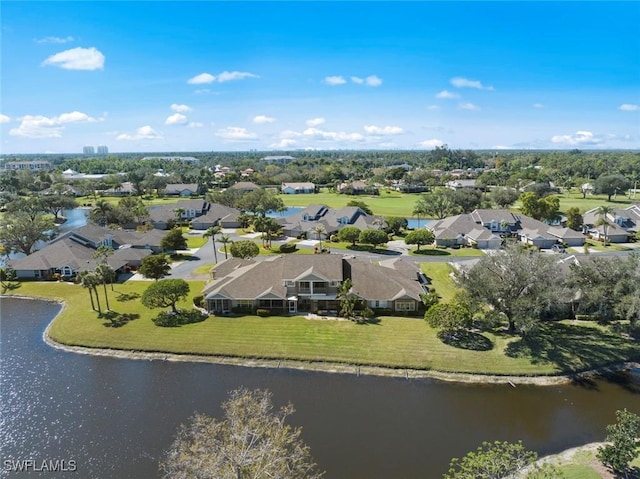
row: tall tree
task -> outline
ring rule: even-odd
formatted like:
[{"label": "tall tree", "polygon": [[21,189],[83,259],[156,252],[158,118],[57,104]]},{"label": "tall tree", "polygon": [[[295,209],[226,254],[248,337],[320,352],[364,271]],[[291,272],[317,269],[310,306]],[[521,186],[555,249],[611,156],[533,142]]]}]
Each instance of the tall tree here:
[{"label": "tall tree", "polygon": [[114,214],[114,209],[112,205],[103,199],[98,199],[96,202],[89,215],[91,221],[101,226],[107,226],[108,224],[113,222]]},{"label": "tall tree", "polygon": [[77,276],[77,280],[82,287],[88,290],[90,297],[91,306],[92,310],[96,310],[93,296],[93,292],[92,279],[90,276],[91,272],[89,271],[81,271]]},{"label": "tall tree", "polygon": [[516,189],[512,188],[503,187],[494,188],[491,192],[491,198],[494,204],[500,208],[506,208],[512,205],[518,199],[519,195]]},{"label": "tall tree", "polygon": [[45,211],[54,215],[54,220],[58,220],[59,215],[63,210],[68,209],[72,209],[77,207],[77,203],[75,199],[69,196],[60,194],[61,195],[57,195],[45,196],[41,199],[42,206]]},{"label": "tall tree", "polygon": [[439,188],[430,193],[421,196],[416,203],[414,210],[415,215],[417,211],[421,212],[420,216],[431,217],[442,219],[450,215],[458,213],[459,209],[453,200],[454,193],[451,189],[445,188]]},{"label": "tall tree", "polygon": [[340,308],[339,314],[344,317],[351,320],[355,319],[355,310],[360,300],[353,290],[352,286],[352,282],[349,277],[340,284],[338,289],[336,298],[339,302]]},{"label": "tall tree", "polygon": [[237,203],[237,207],[244,211],[249,211],[264,218],[269,211],[281,211],[285,209],[282,199],[277,194],[261,188],[245,194],[241,198]]},{"label": "tall tree", "polygon": [[150,309],[159,308],[165,308],[171,306],[173,313],[177,313],[176,303],[181,300],[187,297],[190,290],[189,284],[184,279],[163,279],[152,284],[146,289],[141,298],[142,304]]},{"label": "tall tree", "polygon": [[105,300],[107,311],[110,311],[110,306],[108,300],[107,290],[106,286],[107,282],[112,283],[114,275],[115,274],[112,268],[105,262],[98,265],[94,271],[95,275],[103,286],[104,292]]},{"label": "tall tree", "polygon": [[583,217],[580,212],[579,208],[575,207],[571,207],[566,211],[567,223],[567,227],[574,230],[579,231],[581,230],[583,223]]},{"label": "tall tree", "polygon": [[178,479],[213,477],[218,478],[253,479],[317,479],[322,477],[310,455],[310,451],[301,438],[301,428],[292,427],[286,423],[287,418],[295,411],[290,403],[275,413],[270,391],[264,390],[250,391],[242,388],[231,392],[228,400],[221,406],[225,418],[220,420],[200,414],[195,415],[187,426],[182,425],[161,466],[165,478]]},{"label": "tall tree", "polygon": [[387,231],[396,235],[400,234],[400,232],[408,227],[408,219],[401,217],[388,217],[385,219],[387,227]]},{"label": "tall tree", "polygon": [[508,328],[510,332],[516,331],[516,325],[522,334],[533,326],[543,312],[555,305],[561,292],[559,288],[549,286],[561,284],[559,266],[551,256],[530,251],[519,245],[515,245],[493,255],[485,256],[468,271],[458,276],[459,282],[477,302],[489,304],[495,311],[504,314],[508,321]]},{"label": "tall tree", "polygon": [[611,225],[611,223],[608,217],[614,213],[613,207],[604,205],[598,207],[596,213],[599,218],[597,222],[597,226],[602,226],[604,235],[604,240],[603,242],[606,247],[608,240],[608,230]]},{"label": "tall tree", "polygon": [[631,182],[621,175],[600,175],[595,182],[595,192],[599,194],[606,194],[608,197],[608,201],[611,201],[611,197],[619,192],[623,194],[631,187]]},{"label": "tall tree", "polygon": [[318,224],[313,228],[313,232],[315,233],[317,238],[319,242],[319,250],[322,251],[322,236],[327,233],[326,232],[326,227],[322,224]]},{"label": "tall tree", "polygon": [[6,213],[0,219],[0,241],[8,251],[19,252],[29,255],[38,241],[47,239],[47,232],[54,230],[55,226],[53,219],[49,216],[42,213],[38,213],[33,215],[27,212],[19,212]]},{"label": "tall tree", "polygon": [[556,219],[559,214],[559,198],[555,195],[551,195],[540,198],[533,192],[526,192],[521,195],[520,199],[522,204],[521,208],[521,212],[526,215],[538,220],[546,220],[550,221]]},{"label": "tall tree", "polygon": [[[228,249],[227,245],[231,243],[232,241],[230,236],[226,234],[220,236],[219,240],[223,245],[225,257],[225,259],[228,259]],[[216,260],[217,262],[217,257]]]},{"label": "tall tree", "polygon": [[216,225],[211,227],[207,229],[203,236],[203,238],[211,238],[213,247],[214,257],[215,263],[219,262],[218,261],[217,256],[217,249],[215,239],[216,235],[217,235],[222,231],[221,227]]},{"label": "tall tree", "polygon": [[171,268],[167,254],[153,254],[142,259],[141,265],[137,271],[146,278],[154,279],[155,281],[168,275]]}]

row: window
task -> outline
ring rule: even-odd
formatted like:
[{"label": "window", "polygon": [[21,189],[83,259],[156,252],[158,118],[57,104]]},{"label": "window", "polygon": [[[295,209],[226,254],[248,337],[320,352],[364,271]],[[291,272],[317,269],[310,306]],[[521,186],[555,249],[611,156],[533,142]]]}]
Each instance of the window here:
[{"label": "window", "polygon": [[395,303],[395,310],[398,311],[415,311],[415,302],[411,300],[397,300]]},{"label": "window", "polygon": [[289,287],[295,286],[293,285],[295,284],[293,280],[285,280],[285,285]]}]

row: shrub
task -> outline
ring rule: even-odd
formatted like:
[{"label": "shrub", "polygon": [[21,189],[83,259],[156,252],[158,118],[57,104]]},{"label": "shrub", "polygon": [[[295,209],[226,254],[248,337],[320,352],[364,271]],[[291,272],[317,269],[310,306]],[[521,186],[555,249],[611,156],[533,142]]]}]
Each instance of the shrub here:
[{"label": "shrub", "polygon": [[339,239],[337,235],[335,234],[334,234],[330,236],[330,241],[336,243],[334,242],[339,242]]},{"label": "shrub", "polygon": [[265,309],[259,308],[256,310],[256,314],[261,317],[266,317],[270,316],[271,312],[269,309]]},{"label": "shrub", "polygon": [[196,307],[202,307],[203,302],[204,300],[204,296],[202,295],[198,295],[193,298],[193,302]]},{"label": "shrub", "polygon": [[292,253],[296,251],[297,247],[295,243],[285,243],[281,245],[280,244],[279,251],[281,253]]},{"label": "shrub", "polygon": [[587,321],[599,321],[603,318],[598,314],[576,314],[575,317],[576,320]]},{"label": "shrub", "polygon": [[169,311],[162,311],[154,318],[152,320],[156,326],[165,327],[176,327],[188,324],[200,322],[204,321],[208,316],[208,315],[198,310],[193,309],[191,310],[180,310],[176,313]]}]

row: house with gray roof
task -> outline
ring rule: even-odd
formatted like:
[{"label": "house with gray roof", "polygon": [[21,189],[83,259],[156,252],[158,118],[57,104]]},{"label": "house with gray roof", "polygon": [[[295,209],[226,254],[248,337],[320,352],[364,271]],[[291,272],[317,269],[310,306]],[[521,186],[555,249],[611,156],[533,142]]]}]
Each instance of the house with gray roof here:
[{"label": "house with gray roof", "polygon": [[[614,243],[629,242],[629,237],[634,236],[640,229],[640,205],[636,204],[625,208],[612,208],[612,212],[606,215],[606,221],[610,224],[606,229],[607,241]],[[592,238],[601,241],[605,239],[605,230],[604,225],[600,225],[601,215],[598,214],[598,208],[594,208],[586,212],[583,216],[583,222],[585,230]]]},{"label": "house with gray roof", "polygon": [[188,197],[191,196],[199,194],[199,186],[195,183],[185,184],[179,183],[181,184],[167,184],[163,191],[163,195],[174,196]]},{"label": "house with gray roof", "polygon": [[496,249],[501,246],[503,237],[511,236],[516,237],[522,242],[543,249],[551,248],[555,243],[564,242],[569,246],[580,246],[585,243],[586,237],[578,232],[550,225],[522,214],[512,212],[506,209],[477,209],[470,213],[458,215],[431,222],[426,226],[434,233],[436,245],[449,247],[457,245],[473,246],[482,249]]},{"label": "house with gray roof", "polygon": [[181,221],[188,221],[203,215],[207,213],[209,209],[209,205],[204,199],[190,199],[188,200],[180,200],[174,203],[153,207],[149,209],[149,216],[154,228],[161,229],[170,229],[177,218],[179,210],[179,217]]},{"label": "house with gray roof", "polygon": [[240,210],[220,204],[212,204],[209,205],[209,210],[204,215],[194,218],[191,223],[191,228],[197,230],[205,230],[214,226],[220,226],[224,228],[239,228],[240,224],[238,218],[242,213]]},{"label": "house with gray roof", "polygon": [[360,258],[332,254],[328,255],[284,255],[267,258],[261,261],[232,258],[219,263],[213,270],[214,280],[205,286],[203,293],[208,311],[215,314],[239,311],[253,312],[256,308],[267,309],[280,313],[296,314],[300,312],[324,310],[335,311],[339,310],[338,291],[343,281],[350,279],[352,283],[352,291],[368,306],[375,310],[389,310],[399,313],[419,312],[422,307],[421,296],[426,290],[425,279],[415,264],[399,259],[380,266]]},{"label": "house with gray roof", "polygon": [[360,229],[379,229],[384,227],[386,223],[382,217],[373,215],[369,215],[360,208],[353,206],[348,206],[338,209],[330,208],[325,205],[314,204],[293,215],[275,220],[283,227],[284,236],[297,237],[306,234],[309,238],[314,237],[313,229],[319,225],[323,226],[325,230],[325,238],[336,233],[345,226],[354,226]]}]

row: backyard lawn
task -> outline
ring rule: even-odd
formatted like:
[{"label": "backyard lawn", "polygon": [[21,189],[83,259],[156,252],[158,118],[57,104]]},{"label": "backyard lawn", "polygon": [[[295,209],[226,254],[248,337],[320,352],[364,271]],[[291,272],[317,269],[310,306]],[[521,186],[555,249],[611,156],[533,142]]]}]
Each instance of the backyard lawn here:
[{"label": "backyard lawn", "polygon": [[[326,320],[310,320],[300,316],[259,318],[255,316],[233,317],[211,317],[203,322],[174,328],[155,327],[151,319],[159,310],[149,310],[141,305],[139,297],[150,283],[132,281],[114,286],[114,291],[107,290],[112,311],[110,319],[101,318],[91,309],[87,290],[77,285],[61,283],[23,283],[14,294],[64,299],[67,305],[50,330],[51,338],[69,345],[130,350],[229,356],[251,358],[290,359],[306,361],[324,361],[351,364],[473,373],[530,375],[551,374],[590,368],[601,365],[640,357],[640,349],[638,345],[595,325],[583,323],[561,323],[559,330],[554,323],[543,331],[539,347],[534,347],[511,335],[484,333],[483,341],[491,347],[483,351],[457,348],[446,345],[439,340],[435,331],[420,318],[382,317],[378,324],[360,325],[348,321]],[[443,265],[434,263],[424,268],[436,284],[444,285],[447,281]],[[191,281],[191,298],[199,294],[205,282]],[[101,303],[104,310],[104,292],[100,290]],[[179,306],[189,308],[190,299]]]}]

